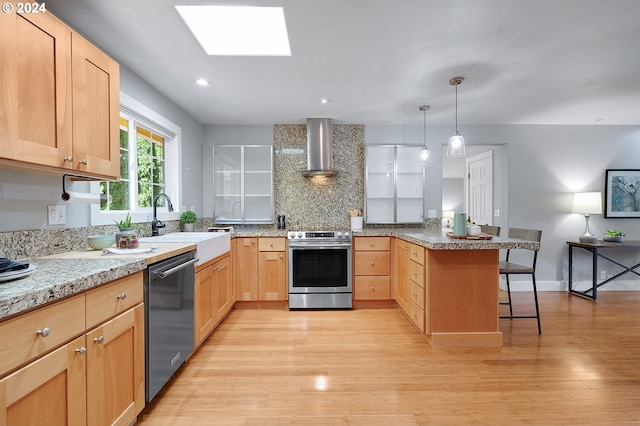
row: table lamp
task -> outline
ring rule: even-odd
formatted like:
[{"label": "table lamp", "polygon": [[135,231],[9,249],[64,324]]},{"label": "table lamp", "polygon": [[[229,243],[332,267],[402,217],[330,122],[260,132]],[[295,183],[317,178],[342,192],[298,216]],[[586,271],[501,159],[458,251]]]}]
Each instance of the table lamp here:
[{"label": "table lamp", "polygon": [[574,193],[572,213],[579,213],[585,215],[586,226],[584,234],[579,237],[579,241],[583,243],[594,243],[597,241],[597,237],[590,232],[589,225],[589,214],[602,214],[602,196],[601,192],[583,192],[581,193]]},{"label": "table lamp", "polygon": [[447,220],[445,226],[447,228],[451,228],[451,225],[450,220],[454,218],[454,211],[450,210],[446,211],[443,211],[443,218]]}]

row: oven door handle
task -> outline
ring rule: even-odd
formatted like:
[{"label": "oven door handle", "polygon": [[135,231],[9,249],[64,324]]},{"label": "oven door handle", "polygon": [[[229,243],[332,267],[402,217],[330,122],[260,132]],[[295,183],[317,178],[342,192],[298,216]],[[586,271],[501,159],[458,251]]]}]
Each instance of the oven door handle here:
[{"label": "oven door handle", "polygon": [[294,244],[289,244],[289,249],[340,249],[349,248],[353,245],[350,243],[320,243],[316,242],[304,243],[297,242]]},{"label": "oven door handle", "polygon": [[161,272],[156,272],[158,273],[154,274],[154,278],[164,279],[165,278],[181,270],[186,268],[191,265],[196,263],[196,262],[200,259],[196,258],[172,268],[166,270]]}]

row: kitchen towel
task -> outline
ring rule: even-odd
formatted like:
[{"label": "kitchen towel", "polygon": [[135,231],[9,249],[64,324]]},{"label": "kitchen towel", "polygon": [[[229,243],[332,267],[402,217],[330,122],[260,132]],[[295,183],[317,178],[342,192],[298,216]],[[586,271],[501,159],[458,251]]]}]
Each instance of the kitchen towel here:
[{"label": "kitchen towel", "polygon": [[29,266],[28,262],[27,264],[13,261],[7,258],[0,258],[0,273],[25,269],[27,269]]}]

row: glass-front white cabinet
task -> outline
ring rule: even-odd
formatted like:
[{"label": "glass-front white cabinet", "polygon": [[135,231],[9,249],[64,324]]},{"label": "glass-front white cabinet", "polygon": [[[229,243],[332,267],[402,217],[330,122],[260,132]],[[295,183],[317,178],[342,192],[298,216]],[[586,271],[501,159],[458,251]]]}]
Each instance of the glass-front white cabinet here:
[{"label": "glass-front white cabinet", "polygon": [[214,171],[213,175],[214,183],[214,218],[217,223],[242,224],[254,224],[273,223],[273,166],[272,147],[263,145],[244,145],[240,146],[222,145],[214,147]]},{"label": "glass-front white cabinet", "polygon": [[424,186],[425,181],[424,164],[420,159],[420,147],[396,145],[366,146],[365,195],[365,223],[394,224],[422,223],[424,219]]}]

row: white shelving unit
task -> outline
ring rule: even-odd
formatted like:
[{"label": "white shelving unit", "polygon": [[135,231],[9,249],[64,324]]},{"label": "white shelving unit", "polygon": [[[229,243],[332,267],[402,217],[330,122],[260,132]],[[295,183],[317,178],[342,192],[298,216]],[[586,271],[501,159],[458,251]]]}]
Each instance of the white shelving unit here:
[{"label": "white shelving unit", "polygon": [[396,145],[366,146],[365,195],[365,223],[383,224],[422,223],[424,219],[424,165],[420,159],[420,151],[421,147]]},{"label": "white shelving unit", "polygon": [[214,218],[217,223],[242,224],[252,224],[273,223],[273,166],[272,147],[261,145],[243,145],[239,146],[227,145],[214,146]]}]

